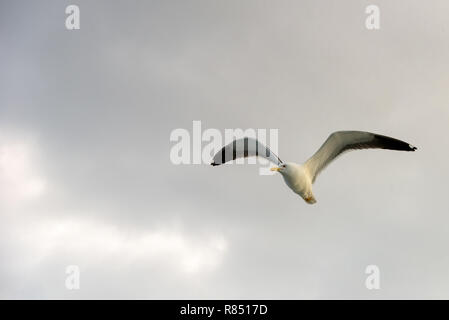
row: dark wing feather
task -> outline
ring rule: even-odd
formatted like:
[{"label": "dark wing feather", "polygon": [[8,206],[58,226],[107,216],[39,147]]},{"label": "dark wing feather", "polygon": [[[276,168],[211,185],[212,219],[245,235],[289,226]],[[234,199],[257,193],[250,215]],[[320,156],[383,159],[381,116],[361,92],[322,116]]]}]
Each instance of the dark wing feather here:
[{"label": "dark wing feather", "polygon": [[240,158],[244,158],[254,156],[259,156],[264,158],[272,162],[277,165],[280,165],[282,162],[270,149],[256,139],[246,137],[241,139],[235,140],[224,147],[218,152],[214,156],[211,165],[214,166],[220,165],[233,160]]}]

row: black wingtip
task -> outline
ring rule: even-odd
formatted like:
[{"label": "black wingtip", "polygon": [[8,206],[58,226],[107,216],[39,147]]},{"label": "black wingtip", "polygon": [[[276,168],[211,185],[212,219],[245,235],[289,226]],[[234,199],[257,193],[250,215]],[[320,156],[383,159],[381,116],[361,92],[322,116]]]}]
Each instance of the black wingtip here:
[{"label": "black wingtip", "polygon": [[391,137],[375,134],[375,139],[381,146],[381,148],[385,149],[403,151],[414,151],[418,149],[414,146],[408,143]]},{"label": "black wingtip", "polygon": [[214,162],[212,162],[211,165],[213,166],[217,166],[220,165]]}]

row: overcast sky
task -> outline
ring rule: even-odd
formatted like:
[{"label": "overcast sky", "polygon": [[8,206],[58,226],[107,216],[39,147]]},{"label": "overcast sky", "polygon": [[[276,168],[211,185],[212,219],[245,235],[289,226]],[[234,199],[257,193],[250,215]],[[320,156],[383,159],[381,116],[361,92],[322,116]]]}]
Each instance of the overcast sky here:
[{"label": "overcast sky", "polygon": [[[262,298],[266,299],[331,298],[449,298],[449,207],[448,203],[449,107],[449,4],[446,0],[436,1],[249,1],[75,1],[81,11],[81,30],[68,31],[65,27],[67,1],[2,1],[0,10],[0,298]],[[304,162],[333,130],[369,130],[398,138],[419,147],[416,153],[370,150],[346,154],[330,165],[313,186],[317,203],[311,207],[287,188],[280,176],[260,176],[257,165],[229,165],[213,168],[207,165],[173,165],[170,159],[170,133],[179,127],[192,131],[193,120],[200,120],[204,128],[279,129],[279,157],[285,161]],[[380,30],[365,29],[365,7],[371,3],[380,7]],[[367,290],[365,268],[374,264],[380,268],[380,290]],[[80,290],[66,290],[66,266],[80,266]]]}]

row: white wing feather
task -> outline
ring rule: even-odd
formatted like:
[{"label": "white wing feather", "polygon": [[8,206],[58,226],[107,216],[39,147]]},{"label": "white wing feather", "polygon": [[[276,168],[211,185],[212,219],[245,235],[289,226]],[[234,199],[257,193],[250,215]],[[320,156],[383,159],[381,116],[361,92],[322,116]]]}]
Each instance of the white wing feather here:
[{"label": "white wing feather", "polygon": [[376,148],[393,150],[408,151],[415,151],[417,148],[403,141],[388,137],[368,132],[358,131],[340,131],[332,133],[316,153],[311,158],[306,161],[305,165],[314,182],[317,176],[327,165],[344,152],[352,150]]}]

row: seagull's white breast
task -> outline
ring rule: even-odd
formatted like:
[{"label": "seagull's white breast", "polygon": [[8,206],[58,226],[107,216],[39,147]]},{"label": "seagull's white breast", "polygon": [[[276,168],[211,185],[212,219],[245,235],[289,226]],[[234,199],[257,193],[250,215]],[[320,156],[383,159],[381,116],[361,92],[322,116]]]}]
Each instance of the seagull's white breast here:
[{"label": "seagull's white breast", "polygon": [[312,185],[310,177],[307,172],[306,168],[300,165],[294,164],[289,164],[288,169],[281,172],[282,175],[287,186],[302,197],[304,197],[312,193]]}]

